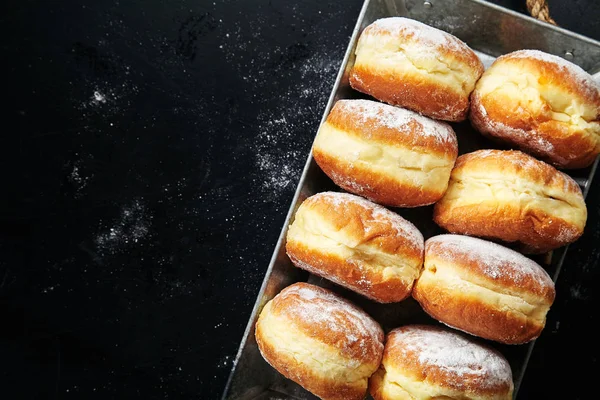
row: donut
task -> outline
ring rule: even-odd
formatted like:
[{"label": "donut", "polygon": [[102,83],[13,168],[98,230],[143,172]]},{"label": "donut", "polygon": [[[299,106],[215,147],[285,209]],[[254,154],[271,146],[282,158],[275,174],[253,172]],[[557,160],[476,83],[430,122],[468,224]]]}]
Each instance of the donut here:
[{"label": "donut", "polygon": [[413,284],[420,273],[423,263],[424,239],[419,230],[411,223],[400,216],[377,204],[352,194],[332,192],[322,192],[314,195],[304,200],[294,215],[294,220],[287,231],[286,252],[294,265],[349,289],[380,303],[398,302],[410,296]]},{"label": "donut", "polygon": [[255,325],[255,336],[260,353],[269,364],[287,378],[297,383],[313,394],[324,400],[363,400],[367,394],[368,379],[378,368],[382,357],[384,333],[378,323],[362,310],[343,298],[326,289],[306,283],[296,283],[285,288],[264,306]]},{"label": "donut", "polygon": [[412,296],[431,317],[445,324],[473,335],[505,344],[523,344],[539,337],[546,324],[546,315],[555,299],[555,285],[546,271],[534,261],[515,251],[492,242],[468,236],[445,234],[429,238],[426,243],[424,270],[414,286]]},{"label": "donut", "polygon": [[535,50],[520,50],[499,57],[482,76],[478,82],[471,96],[470,120],[475,129],[485,135],[535,156],[559,168],[570,169],[587,167],[593,163],[600,151],[600,87],[589,74],[578,66],[560,57]]},{"label": "donut", "polygon": [[436,326],[420,325],[409,325],[392,330],[387,336],[381,368],[369,380],[369,390],[374,400],[452,399],[469,400],[512,400],[514,386],[511,369],[507,360],[496,350],[460,333]]},{"label": "donut", "polygon": [[435,119],[458,122],[466,119],[469,109],[469,96],[484,70],[484,66],[476,54],[463,42],[453,35],[411,19],[400,17],[391,17],[377,20],[365,28],[359,38],[355,53],[355,60],[349,75],[349,80],[351,87],[376,99],[390,104],[404,107]]},{"label": "donut", "polygon": [[432,204],[441,198],[446,190],[451,171],[458,153],[456,134],[448,124],[430,119],[408,110],[369,100],[338,100],[320,127],[314,142],[312,152],[315,161],[324,173],[338,186],[346,191],[366,198],[380,204],[395,207],[414,207]]},{"label": "donut", "polygon": [[548,164],[517,150],[479,150],[458,157],[450,178],[449,187],[443,198],[435,204],[433,218],[436,223],[449,232],[480,237],[500,242],[527,254],[541,254],[576,241],[583,233],[587,218],[587,209],[580,187],[573,179]]}]

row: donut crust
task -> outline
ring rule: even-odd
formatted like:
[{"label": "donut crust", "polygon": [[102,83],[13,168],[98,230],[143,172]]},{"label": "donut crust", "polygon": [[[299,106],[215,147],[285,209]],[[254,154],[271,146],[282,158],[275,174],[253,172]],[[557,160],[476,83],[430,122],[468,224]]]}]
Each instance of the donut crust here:
[{"label": "donut crust", "polygon": [[473,335],[505,344],[522,344],[538,338],[545,326],[547,314],[555,298],[555,287],[552,280],[541,266],[519,253],[494,243],[471,237],[456,235],[437,235],[426,241],[425,264],[423,272],[415,284],[412,295],[429,315],[440,322]]},{"label": "donut crust", "polygon": [[296,211],[294,220],[288,230],[286,244],[286,251],[292,262],[298,267],[325,278],[380,303],[399,302],[410,296],[414,282],[419,275],[423,265],[424,238],[414,225],[400,216],[379,205],[354,195],[346,193],[325,192],[308,197]]},{"label": "donut crust", "polygon": [[284,289],[263,307],[255,327],[255,336],[258,347],[264,359],[281,374],[299,384],[307,390],[324,400],[364,400],[368,385],[368,379],[378,367],[382,356],[384,335],[381,326],[363,311],[348,301],[328,290],[306,283],[296,283]]},{"label": "donut crust", "polygon": [[462,41],[448,33],[411,19],[400,17],[381,18],[370,25],[361,33],[356,50],[356,58],[349,77],[350,85],[357,90],[389,104],[405,107],[435,119],[458,122],[466,119],[469,108],[469,96],[485,68],[475,53]]},{"label": "donut crust", "polygon": [[507,361],[499,352],[481,344],[458,332],[438,327],[423,325],[408,325],[391,331],[386,338],[386,343],[381,367],[369,380],[369,392],[375,400],[451,399],[472,400],[511,400],[514,387],[511,368]]},{"label": "donut crust", "polygon": [[458,153],[456,134],[448,124],[430,119],[408,110],[368,100],[338,100],[319,130],[314,142],[312,151],[315,161],[327,176],[338,186],[349,192],[366,198],[380,204],[395,207],[414,207],[432,204],[441,198],[446,190],[451,171]]},{"label": "donut crust", "polygon": [[508,144],[537,157],[559,168],[568,169],[584,168],[592,164],[600,152],[600,92],[599,87],[592,77],[576,65],[558,57],[535,50],[521,50],[499,57],[482,76],[471,96],[470,120],[474,128],[486,136]]},{"label": "donut crust", "polygon": [[582,235],[587,218],[587,209],[580,187],[573,179],[551,166],[520,151],[514,150],[479,150],[458,157],[450,179],[449,186],[443,198],[435,204],[433,218],[436,223],[449,232],[475,236],[514,245],[522,252],[530,254],[544,253],[573,242]]}]

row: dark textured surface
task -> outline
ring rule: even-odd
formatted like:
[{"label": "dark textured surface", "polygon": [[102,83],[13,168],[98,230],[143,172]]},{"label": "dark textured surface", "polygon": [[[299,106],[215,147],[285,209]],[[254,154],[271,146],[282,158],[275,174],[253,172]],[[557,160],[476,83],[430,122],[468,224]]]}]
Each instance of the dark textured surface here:
[{"label": "dark textured surface", "polygon": [[[5,76],[1,155],[3,190],[0,199],[0,374],[3,398],[217,399],[221,393],[353,27],[363,1],[333,2],[240,1],[210,2],[186,1],[6,1],[2,15],[2,68]],[[590,326],[597,322],[600,247],[600,188],[597,181],[588,197],[590,215],[585,235],[572,248],[557,285],[557,300],[550,314],[547,328],[536,345],[523,390],[523,398],[554,398],[569,383],[570,399],[584,398],[595,382],[579,379],[584,370],[598,370],[597,352],[587,349],[597,338]],[[561,26],[600,40],[600,6],[596,1],[551,1],[552,15]],[[498,1],[518,10],[524,2]]]}]

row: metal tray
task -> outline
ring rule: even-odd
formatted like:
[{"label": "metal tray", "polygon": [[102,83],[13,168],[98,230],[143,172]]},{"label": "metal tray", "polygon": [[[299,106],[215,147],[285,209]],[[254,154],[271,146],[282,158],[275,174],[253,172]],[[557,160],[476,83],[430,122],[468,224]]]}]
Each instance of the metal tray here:
[{"label": "metal tray", "polygon": [[[592,74],[600,75],[600,43],[588,38],[480,0],[433,0],[425,1],[403,0],[365,0],[321,122],[322,124],[337,99],[367,97],[349,88],[348,73],[354,61],[354,51],[360,32],[368,25],[380,17],[405,16],[449,32],[460,38],[476,51],[486,67],[499,55],[520,49],[537,49],[567,58]],[[386,332],[396,327],[411,323],[439,324],[425,314],[417,303],[410,298],[395,304],[378,304],[294,267],[285,253],[285,235],[297,208],[304,199],[316,193],[328,190],[340,191],[319,168],[310,153],[243,337],[221,400],[317,399],[298,385],[282,376],[265,362],[259,352],[254,337],[254,324],[263,306],[286,286],[299,281],[307,281],[334,290],[363,308],[380,323]],[[535,341],[528,344],[508,346],[487,342],[504,354],[512,368],[515,384],[515,399],[524,374]],[[500,148],[472,129],[468,122],[452,124],[457,134],[460,154],[483,148]],[[393,210],[415,224],[427,238],[444,232],[432,221],[432,206]],[[556,281],[568,248],[568,246],[536,259]],[[586,196],[598,163],[598,159],[590,168],[568,172],[580,184]]]}]

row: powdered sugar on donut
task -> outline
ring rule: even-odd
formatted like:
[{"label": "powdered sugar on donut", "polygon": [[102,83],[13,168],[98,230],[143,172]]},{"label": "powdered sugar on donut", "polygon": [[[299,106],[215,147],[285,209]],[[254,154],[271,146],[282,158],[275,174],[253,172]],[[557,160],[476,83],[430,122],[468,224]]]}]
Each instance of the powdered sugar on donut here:
[{"label": "powdered sugar on donut", "polygon": [[600,85],[594,80],[590,74],[577,65],[558,56],[547,53],[537,50],[526,49],[513,52],[502,57],[509,58],[526,58],[538,60],[547,63],[556,65],[562,70],[569,74],[578,84],[582,90],[592,97],[598,98],[600,95]]},{"label": "powdered sugar on donut", "polygon": [[573,227],[565,226],[561,226],[558,233],[555,238],[558,242],[565,243],[569,243],[575,240],[581,235],[580,231]]},{"label": "powdered sugar on donut", "polygon": [[517,150],[508,150],[486,149],[478,150],[467,154],[469,159],[486,158],[502,158],[502,163],[513,165],[517,167],[538,170],[544,168],[554,168],[547,164],[546,164],[527,154]]},{"label": "powdered sugar on donut", "polygon": [[322,198],[331,204],[335,207],[342,207],[349,204],[355,204],[365,209],[367,215],[376,223],[390,224],[398,235],[410,241],[413,246],[422,249],[424,241],[423,235],[413,224],[399,215],[378,204],[374,203],[359,196],[347,193],[333,192],[324,192],[313,196],[315,199]]},{"label": "powdered sugar on donut", "polygon": [[408,124],[413,121],[419,124],[422,128],[420,134],[426,137],[433,137],[437,142],[457,147],[457,139],[455,133],[449,124],[429,118],[415,112],[406,109],[385,104],[369,100],[339,100],[336,104],[355,118],[359,119],[363,124],[369,122],[375,125],[375,127],[382,127],[395,130],[407,134],[413,135],[412,129]]},{"label": "powdered sugar on donut", "polygon": [[557,171],[563,179],[564,180],[563,185],[563,190],[566,192],[580,193],[581,192],[581,188],[579,185],[572,177],[561,171]]},{"label": "powdered sugar on donut", "polygon": [[412,19],[401,17],[390,17],[376,20],[367,28],[369,34],[390,34],[395,37],[402,36],[411,36],[413,40],[417,41],[425,45],[424,50],[425,52],[428,46],[432,51],[438,52],[441,48],[451,52],[458,52],[459,54],[472,51],[466,44],[456,37],[446,32]]},{"label": "powdered sugar on donut", "polygon": [[447,379],[446,384],[460,388],[464,383],[466,376],[475,377],[482,386],[487,388],[512,387],[512,372],[509,364],[506,359],[496,352],[475,342],[468,339],[464,335],[431,326],[414,325],[393,330],[388,337],[389,351],[400,352],[402,359],[410,359],[416,355],[418,361],[422,366],[426,376],[428,367],[441,370],[447,374],[457,379]]},{"label": "powdered sugar on donut", "polygon": [[[317,330],[322,330],[344,334],[346,338],[346,345],[351,345],[358,340],[375,345],[383,338],[383,332],[378,323],[365,312],[341,297],[323,288],[305,283],[299,283],[286,287],[277,297],[282,301],[289,301],[290,306],[285,311],[292,321],[298,318],[312,326]],[[364,357],[371,352],[377,352],[376,349],[370,349],[364,346],[363,353]],[[289,299],[291,297],[297,297],[296,301]]]},{"label": "powdered sugar on donut", "polygon": [[554,283],[546,271],[534,261],[515,251],[492,242],[468,236],[447,234],[435,236],[427,240],[426,248],[436,243],[435,257],[442,257],[449,261],[454,261],[457,255],[477,264],[481,268],[481,272],[490,278],[508,280],[517,284],[527,278],[534,278],[541,288],[554,287]]},{"label": "powdered sugar on donut", "polygon": [[364,183],[359,183],[348,174],[348,175],[332,171],[331,170],[330,175],[331,179],[339,186],[347,190],[352,192],[361,194],[366,193],[373,190],[373,187],[371,185]]}]

